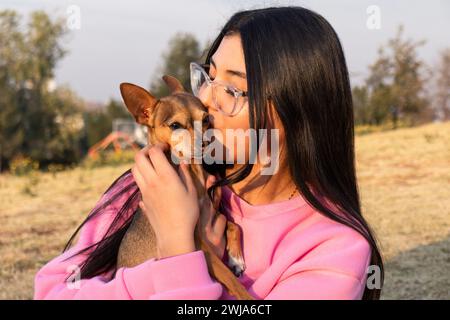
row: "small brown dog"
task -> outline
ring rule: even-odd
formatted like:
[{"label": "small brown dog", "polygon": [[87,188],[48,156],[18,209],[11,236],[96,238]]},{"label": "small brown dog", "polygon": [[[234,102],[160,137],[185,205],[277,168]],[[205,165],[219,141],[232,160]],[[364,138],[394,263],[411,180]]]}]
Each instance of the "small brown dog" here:
[{"label": "small brown dog", "polygon": [[[202,134],[209,126],[207,110],[198,98],[186,92],[181,84],[176,78],[164,75],[163,79],[171,90],[171,95],[158,99],[152,96],[147,90],[133,84],[125,83],[120,84],[121,93],[127,107],[138,123],[148,127],[148,141],[150,145],[160,142],[168,143],[172,153],[180,157],[192,157],[199,154],[194,132],[194,121],[200,121],[202,125]],[[138,209],[129,228],[122,241],[119,249],[117,261],[117,268],[124,267],[133,267],[151,258],[156,256],[156,241],[154,232],[146,216]],[[229,293],[239,299],[249,300],[253,298],[230,270],[215,253],[213,248],[203,237],[201,232],[196,227],[195,236],[196,248],[203,250],[207,261],[209,271],[212,276],[225,286]],[[227,243],[226,248],[229,259],[228,263],[235,273],[241,274],[245,267],[241,249],[241,236],[239,227],[228,220],[226,232]],[[202,183],[207,175],[199,161],[191,162],[190,166],[192,177],[195,183],[199,201],[207,195],[207,190]],[[189,148],[176,151],[172,139],[172,132],[181,128],[188,130],[192,138]],[[217,211],[220,201],[220,192],[215,192],[213,206]],[[176,169],[176,165],[168,154],[169,161]]]}]

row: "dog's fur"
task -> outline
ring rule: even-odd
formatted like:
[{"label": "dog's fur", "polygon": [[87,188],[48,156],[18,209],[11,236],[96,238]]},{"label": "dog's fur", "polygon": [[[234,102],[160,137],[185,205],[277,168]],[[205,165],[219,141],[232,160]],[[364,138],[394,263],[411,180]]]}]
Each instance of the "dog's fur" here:
[{"label": "dog's fur", "polygon": [[[193,125],[194,121],[201,121],[203,125],[202,132],[208,128],[208,121],[205,121],[208,116],[206,109],[198,98],[186,92],[178,80],[170,76],[164,76],[163,79],[171,90],[171,95],[158,99],[154,98],[147,90],[133,84],[123,83],[120,86],[122,96],[127,107],[138,123],[148,127],[148,141],[150,145],[160,142],[168,143],[171,147],[170,151],[180,158],[192,157],[198,154],[199,150],[195,150],[194,131]],[[117,268],[124,267],[133,267],[151,258],[156,256],[156,241],[154,232],[145,214],[138,210],[120,246],[117,261]],[[239,299],[254,299],[215,253],[213,248],[203,236],[197,227],[195,233],[195,247],[204,251],[210,274],[225,286],[229,293]],[[226,249],[228,254],[230,267],[239,275],[245,268],[241,247],[241,236],[239,227],[228,220],[226,233],[227,243]],[[172,132],[170,125],[176,122],[191,133],[192,140],[190,145],[193,149],[184,148],[180,151],[175,151],[171,140]],[[207,196],[207,190],[201,181],[205,181],[206,173],[201,165],[194,162],[190,166],[191,175],[195,183],[199,200]],[[220,200],[220,188],[219,192],[215,192],[213,206],[217,210]],[[170,153],[167,155],[171,164],[176,168],[176,164],[171,161]]]}]

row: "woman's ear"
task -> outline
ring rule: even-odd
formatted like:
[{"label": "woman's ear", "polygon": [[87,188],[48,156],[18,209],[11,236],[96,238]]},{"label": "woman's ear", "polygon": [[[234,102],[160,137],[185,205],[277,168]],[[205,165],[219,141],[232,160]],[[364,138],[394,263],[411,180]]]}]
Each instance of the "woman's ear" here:
[{"label": "woman's ear", "polygon": [[134,117],[137,123],[144,125],[149,125],[150,115],[152,112],[158,101],[155,97],[151,95],[148,91],[141,87],[130,83],[121,83],[120,88],[121,94],[126,106],[129,111]]}]

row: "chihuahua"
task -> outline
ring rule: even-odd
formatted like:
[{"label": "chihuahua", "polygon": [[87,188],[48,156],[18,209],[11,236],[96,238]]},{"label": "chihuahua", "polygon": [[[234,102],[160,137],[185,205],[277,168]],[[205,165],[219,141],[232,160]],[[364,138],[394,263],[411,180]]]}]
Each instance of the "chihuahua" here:
[{"label": "chihuahua", "polygon": [[[202,138],[204,131],[209,128],[209,117],[206,109],[199,99],[186,91],[178,80],[171,76],[164,76],[163,79],[172,93],[165,97],[157,99],[145,89],[129,83],[121,83],[120,88],[125,105],[138,123],[147,127],[149,146],[161,142],[166,143],[171,147],[167,154],[169,161],[175,169],[178,165],[173,159],[192,159],[201,155],[202,150],[195,147],[199,145],[198,141],[194,141],[199,135],[194,133],[194,121],[201,123]],[[216,254],[213,248],[203,236],[199,229],[198,224],[195,233],[195,247],[204,251],[210,274],[218,281],[223,284],[230,294],[239,299],[252,300],[253,298],[235,276],[241,274],[245,268],[241,247],[241,232],[238,226],[231,221],[227,221],[226,232],[226,248],[228,256],[228,264],[232,271],[228,268]],[[133,267],[157,255],[155,234],[146,216],[138,209],[120,245],[117,261],[117,268],[124,267]],[[189,161],[190,172],[196,187],[199,201],[209,194],[203,184],[207,175],[200,161]],[[181,147],[175,144],[173,132],[178,129],[186,129],[192,138],[191,143]],[[215,209],[218,210],[221,194],[219,188],[215,190],[212,202]]]}]

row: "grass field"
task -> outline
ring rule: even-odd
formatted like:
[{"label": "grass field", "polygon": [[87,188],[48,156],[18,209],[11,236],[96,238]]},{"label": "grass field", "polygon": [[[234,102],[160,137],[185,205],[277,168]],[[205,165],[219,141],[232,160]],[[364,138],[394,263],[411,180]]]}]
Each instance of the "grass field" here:
[{"label": "grass field", "polygon": [[[413,128],[374,133],[356,137],[357,171],[364,214],[372,225],[380,242],[386,265],[386,278],[382,298],[387,299],[450,299],[450,213],[450,122]],[[5,174],[0,176],[0,295],[0,299],[31,299],[33,294],[33,279],[37,270],[49,260],[60,253],[65,243],[76,227],[85,217],[104,191],[116,177],[131,166],[130,165],[89,169],[78,168],[56,173],[40,173],[30,177],[18,177]]]}]

